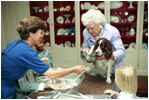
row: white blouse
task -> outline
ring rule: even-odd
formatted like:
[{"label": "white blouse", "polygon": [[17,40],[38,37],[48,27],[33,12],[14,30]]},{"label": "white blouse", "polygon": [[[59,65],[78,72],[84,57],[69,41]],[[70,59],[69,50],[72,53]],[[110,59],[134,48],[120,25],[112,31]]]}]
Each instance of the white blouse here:
[{"label": "white blouse", "polygon": [[131,94],[127,92],[121,91],[119,95],[118,94],[118,99],[136,99],[136,94]]}]

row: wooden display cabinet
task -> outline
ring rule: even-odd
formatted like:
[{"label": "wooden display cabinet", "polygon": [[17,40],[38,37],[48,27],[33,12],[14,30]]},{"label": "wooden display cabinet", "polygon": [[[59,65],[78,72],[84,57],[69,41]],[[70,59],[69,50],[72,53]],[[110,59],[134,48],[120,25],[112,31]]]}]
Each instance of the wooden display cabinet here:
[{"label": "wooden display cabinet", "polygon": [[[51,43],[50,49],[55,60],[55,65],[58,66],[72,66],[78,64],[84,64],[80,56],[80,50],[82,50],[83,36],[83,31],[85,28],[81,22],[81,18],[82,14],[91,9],[91,8],[100,10],[106,16],[107,22],[108,23],[114,26],[119,30],[121,37],[122,40],[126,50],[126,56],[123,60],[124,65],[131,65],[135,67],[140,75],[147,75],[148,72],[147,61],[148,41],[148,2],[144,1],[145,2],[139,1],[48,1],[50,2],[44,1],[31,1],[29,2],[30,10],[30,14],[35,16],[39,16],[43,20],[47,21],[47,29],[44,31],[48,31],[52,34],[48,35],[44,35],[44,37],[48,40],[46,41]],[[48,13],[44,11],[44,7],[50,5]],[[38,8],[38,10],[35,10],[31,7],[35,7],[37,6],[41,8],[39,9],[43,9],[41,13]],[[143,44],[146,44],[147,48],[145,50]],[[50,21],[48,21],[48,20],[50,14]],[[119,7],[115,6],[117,5],[121,6]]]},{"label": "wooden display cabinet", "polygon": [[53,3],[54,9],[53,7],[54,13],[54,27],[55,35],[54,33],[55,37],[55,45],[58,46],[67,47],[65,46],[70,47],[75,47],[75,33],[76,35],[75,28],[75,16],[74,12],[75,14],[74,7],[74,1],[62,1],[64,2],[58,1],[53,1]]},{"label": "wooden display cabinet", "polygon": [[[135,49],[136,49],[136,32],[137,16],[137,2],[130,2],[130,3],[126,1],[122,1],[121,4],[122,2],[122,6],[118,8],[110,9],[111,10],[110,23],[110,24],[114,26],[120,31],[121,37],[121,38],[126,49],[128,49],[131,43],[132,48]],[[115,18],[116,20],[116,18],[119,20],[115,21],[113,19]],[[120,3],[116,1],[115,3]]]},{"label": "wooden display cabinet", "polygon": [[44,31],[44,37],[46,46],[50,46],[50,31],[49,27],[51,27],[49,25],[50,21],[49,14],[49,10],[48,1],[41,1],[43,2],[39,1],[29,1],[30,11],[30,16],[37,16],[46,22],[47,27],[46,28]]}]

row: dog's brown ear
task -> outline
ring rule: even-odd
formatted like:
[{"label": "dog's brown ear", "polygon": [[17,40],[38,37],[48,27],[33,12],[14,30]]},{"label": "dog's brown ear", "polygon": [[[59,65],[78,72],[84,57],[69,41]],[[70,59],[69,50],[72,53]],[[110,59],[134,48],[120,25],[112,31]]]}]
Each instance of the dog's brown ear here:
[{"label": "dog's brown ear", "polygon": [[112,49],[112,45],[107,39],[106,41],[106,45],[104,54],[106,59],[110,59],[112,55],[113,51]]}]

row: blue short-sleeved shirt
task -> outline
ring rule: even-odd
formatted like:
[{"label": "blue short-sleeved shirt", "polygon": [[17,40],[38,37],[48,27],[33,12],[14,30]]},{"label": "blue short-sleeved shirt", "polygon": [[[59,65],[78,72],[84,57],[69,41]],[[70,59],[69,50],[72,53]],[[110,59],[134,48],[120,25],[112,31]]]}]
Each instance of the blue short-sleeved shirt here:
[{"label": "blue short-sleeved shirt", "polygon": [[1,60],[1,95],[2,99],[5,98],[13,98],[13,97],[15,93],[15,81],[22,77],[26,72],[28,69],[32,69],[36,71],[41,74],[42,74],[48,70],[49,68],[49,66],[39,59],[37,52],[30,47],[27,43],[22,40],[15,40],[7,45],[7,46],[2,53]]}]

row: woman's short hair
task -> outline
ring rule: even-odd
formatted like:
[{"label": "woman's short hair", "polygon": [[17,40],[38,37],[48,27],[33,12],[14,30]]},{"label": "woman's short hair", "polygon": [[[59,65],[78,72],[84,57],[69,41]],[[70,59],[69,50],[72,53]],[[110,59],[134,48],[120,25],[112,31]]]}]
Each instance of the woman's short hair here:
[{"label": "woman's short hair", "polygon": [[89,9],[91,10],[89,10],[85,13],[83,14],[81,20],[84,26],[85,26],[93,22],[97,24],[103,23],[102,24],[104,25],[106,23],[106,19],[102,12],[99,10]]},{"label": "woman's short hair", "polygon": [[116,70],[115,77],[115,81],[117,85],[120,89],[121,91],[125,91],[126,92],[135,94],[137,91],[138,82],[137,79],[137,73],[135,68],[131,66],[121,66],[123,67],[118,67]]},{"label": "woman's short hair", "polygon": [[39,29],[43,29],[44,30],[46,26],[46,23],[38,17],[34,16],[29,16],[31,17],[27,17],[23,19],[22,19],[16,28],[16,29],[18,32],[22,40],[27,40],[29,36],[29,34],[30,32],[35,33],[37,33],[35,32]]}]

